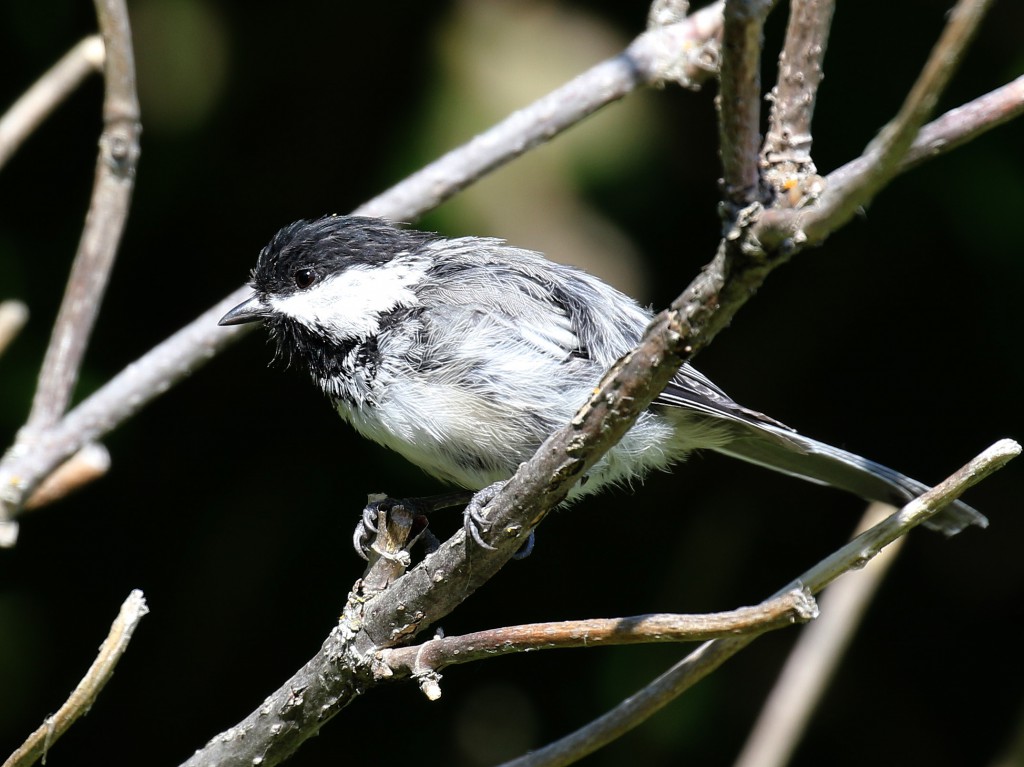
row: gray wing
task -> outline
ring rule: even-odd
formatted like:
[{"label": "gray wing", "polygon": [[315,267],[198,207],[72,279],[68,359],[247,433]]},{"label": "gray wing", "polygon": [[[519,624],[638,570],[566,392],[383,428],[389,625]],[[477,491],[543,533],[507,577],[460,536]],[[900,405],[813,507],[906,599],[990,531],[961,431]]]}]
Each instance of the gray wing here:
[{"label": "gray wing", "polygon": [[792,428],[759,412],[744,407],[735,402],[717,385],[699,371],[686,362],[661,393],[654,400],[653,404],[685,408],[714,417],[757,425],[770,425],[785,432],[796,432]]}]

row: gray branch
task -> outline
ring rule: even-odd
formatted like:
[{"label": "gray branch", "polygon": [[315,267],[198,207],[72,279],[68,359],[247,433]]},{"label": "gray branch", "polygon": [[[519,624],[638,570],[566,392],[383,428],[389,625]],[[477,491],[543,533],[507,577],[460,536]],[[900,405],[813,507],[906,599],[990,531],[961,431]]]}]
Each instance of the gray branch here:
[{"label": "gray branch", "polygon": [[97,657],[65,703],[25,740],[4,763],[2,767],[29,767],[41,758],[45,764],[47,751],[70,727],[77,719],[88,713],[99,694],[111,678],[117,664],[123,655],[141,619],[149,612],[142,592],[134,589],[124,602],[105,639],[99,649]]},{"label": "gray branch", "polygon": [[[649,717],[719,667],[727,660],[755,640],[756,634],[709,641],[683,659],[646,687],[595,721],[560,740],[520,758],[508,762],[502,767],[552,767],[573,763],[617,738]],[[937,486],[859,536],[776,593],[776,597],[795,588],[805,588],[816,594],[841,574],[862,567],[884,548],[932,516],[972,486],[1020,454],[1021,446],[1011,440],[1002,440],[985,451]]]},{"label": "gray branch", "polygon": [[28,136],[32,134],[44,119],[82,83],[88,75],[101,69],[105,58],[102,38],[97,34],[81,40],[18,99],[0,119],[0,169],[4,166]]},{"label": "gray branch", "polygon": [[135,71],[127,9],[123,0],[96,0],[96,11],[106,53],[104,71],[106,88],[103,109],[104,128],[100,139],[92,198],[64,297],[47,350],[29,417],[20,438],[30,442],[35,434],[57,422],[64,412],[71,397],[90,335],[101,304],[126,221],[134,184],[135,170],[139,154],[140,115],[135,86]]},{"label": "gray branch", "polygon": [[766,212],[751,230],[752,239],[767,250],[796,248],[819,243],[853,217],[857,211],[868,204],[898,173],[922,125],[930,114],[960,62],[992,0],[960,0],[951,12],[946,27],[896,116],[886,125],[864,151],[859,172],[829,179],[829,184],[814,205],[797,209],[777,208]]},{"label": "gray branch", "polygon": [[418,680],[424,693],[433,701],[440,697],[440,670],[450,666],[500,657],[508,654],[541,650],[675,642],[698,642],[743,634],[758,634],[811,620],[819,614],[814,600],[805,591],[795,590],[758,605],[725,612],[699,615],[657,614],[605,619],[591,619],[530,624],[492,629],[459,636],[436,637],[422,644],[384,650],[377,656],[387,679],[408,675]]},{"label": "gray branch", "polygon": [[723,170],[723,198],[736,210],[754,202],[762,201],[762,193],[759,162],[760,142],[761,80],[760,75],[764,23],[772,5],[771,0],[727,0],[725,5],[720,80],[720,92],[717,102],[719,110],[719,139]]},{"label": "gray branch", "polygon": [[777,189],[795,176],[805,176],[816,172],[811,155],[812,137],[811,126],[819,86],[823,77],[823,62],[834,11],[834,0],[792,0],[784,46],[779,58],[779,71],[777,83],[771,94],[772,106],[762,156],[769,184]]}]

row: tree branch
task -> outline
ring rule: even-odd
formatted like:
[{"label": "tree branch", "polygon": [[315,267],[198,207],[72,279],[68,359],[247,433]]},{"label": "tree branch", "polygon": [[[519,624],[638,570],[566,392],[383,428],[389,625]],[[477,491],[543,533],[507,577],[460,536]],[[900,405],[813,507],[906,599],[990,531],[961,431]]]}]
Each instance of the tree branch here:
[{"label": "tree branch", "polygon": [[754,202],[763,201],[759,166],[761,87],[760,73],[764,23],[772,5],[771,0],[728,0],[725,4],[719,96],[716,103],[719,109],[719,139],[723,170],[723,198],[737,210]]},{"label": "tree branch", "polygon": [[864,162],[858,174],[831,179],[816,205],[798,210],[781,208],[766,211],[750,232],[751,238],[768,251],[789,246],[797,248],[818,243],[848,221],[896,176],[922,124],[931,112],[964,54],[991,0],[960,0],[951,13],[941,36],[898,113],[880,132],[863,153]]},{"label": "tree branch", "polygon": [[772,187],[778,190],[793,177],[802,177],[816,172],[811,156],[812,138],[811,127],[818,89],[823,77],[822,64],[826,49],[834,11],[834,0],[792,0],[784,46],[779,58],[778,82],[772,92],[769,125],[762,153],[762,161],[766,169],[766,179]]},{"label": "tree branch", "polygon": [[45,763],[46,753],[77,719],[87,713],[93,705],[100,692],[112,676],[115,667],[124,653],[139,622],[149,612],[142,591],[133,590],[123,604],[95,660],[68,699],[55,714],[47,717],[45,722],[4,762],[2,767],[27,767],[42,757]]},{"label": "tree branch", "polygon": [[411,676],[419,680],[421,688],[430,700],[436,700],[441,696],[439,671],[448,666],[483,660],[528,651],[671,642],[694,642],[749,633],[757,634],[812,620],[817,614],[817,608],[809,594],[800,590],[795,590],[753,607],[746,607],[726,612],[698,615],[656,614],[610,619],[597,619],[530,624],[486,630],[460,636],[436,637],[422,644],[384,650],[377,656],[387,678]]},{"label": "tree branch", "polygon": [[[869,603],[894,562],[906,538],[900,538],[892,543],[861,570],[839,579],[827,588],[820,599],[821,619],[800,634],[735,763],[735,767],[782,767],[787,764],[845,649],[851,640]],[[867,509],[858,527],[858,533],[878,523],[896,511],[892,506],[874,502]]]},{"label": "tree branch", "polygon": [[18,99],[0,119],[0,170],[24,141],[58,105],[80,85],[88,75],[101,69],[105,58],[102,38],[97,34],[81,40]]},{"label": "tree branch", "polygon": [[[601,717],[566,737],[527,755],[507,762],[503,767],[556,767],[573,763],[617,738],[649,717],[709,674],[755,639],[753,634],[707,642],[650,684]],[[982,453],[950,477],[861,535],[777,592],[776,596],[797,587],[805,587],[815,594],[844,572],[862,567],[884,547],[935,514],[969,488],[1006,464],[1020,453],[1021,446],[1011,440],[1002,440]]]},{"label": "tree branch", "polygon": [[[922,128],[900,163],[897,172],[902,173],[919,166],[924,162],[961,146],[983,133],[1024,114],[1024,75],[1005,85],[968,103],[950,110]],[[866,172],[872,161],[868,156],[862,156],[845,164],[828,175],[827,180],[829,186],[842,186],[852,183]]]},{"label": "tree branch", "polygon": [[29,417],[23,430],[25,439],[56,423],[67,408],[117,251],[129,208],[139,150],[139,109],[135,87],[134,63],[127,9],[123,0],[96,0],[96,12],[106,52],[104,68],[106,88],[103,109],[104,129],[100,139],[92,199],[64,297],[47,350]]},{"label": "tree branch", "polygon": [[106,474],[110,470],[111,460],[109,452],[101,443],[88,443],[69,459],[60,465],[41,482],[25,503],[25,510],[32,510],[49,504],[63,498]]},{"label": "tree branch", "polygon": [[704,44],[719,34],[722,22],[722,3],[718,2],[697,11],[678,23],[653,28],[637,37],[622,53],[599,64],[470,140],[356,209],[353,214],[387,218],[396,221],[411,221],[440,204],[478,179],[531,149],[553,138],[603,107],[648,84],[682,78],[692,87],[713,74],[702,63],[700,53]]}]

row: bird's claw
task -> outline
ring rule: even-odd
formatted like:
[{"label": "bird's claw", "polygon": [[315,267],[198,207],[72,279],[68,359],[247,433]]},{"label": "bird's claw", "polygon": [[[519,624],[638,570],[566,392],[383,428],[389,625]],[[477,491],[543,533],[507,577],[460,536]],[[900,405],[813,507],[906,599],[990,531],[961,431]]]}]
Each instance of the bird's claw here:
[{"label": "bird's claw", "polygon": [[482,533],[490,531],[483,509],[500,491],[507,481],[498,481],[482,489],[472,496],[463,513],[463,525],[467,535],[479,546],[487,550],[495,550],[495,547],[487,543],[482,537]]},{"label": "bird's claw", "polygon": [[395,508],[400,507],[415,516],[417,512],[416,503],[411,499],[397,499],[384,496],[370,496],[377,499],[369,501],[362,511],[361,518],[355,528],[353,535],[353,546],[357,554],[363,559],[368,561],[372,543],[379,530],[379,519],[381,513],[387,513]]},{"label": "bird's claw", "polygon": [[[483,534],[490,530],[483,510],[502,489],[506,482],[498,481],[467,498],[470,493],[460,492],[420,499],[398,499],[380,495],[374,495],[364,508],[353,533],[353,548],[362,559],[368,560],[372,544],[379,530],[380,515],[399,507],[416,517],[423,517],[424,526],[415,537],[423,537],[428,553],[435,551],[439,544],[435,536],[425,527],[426,517],[430,512],[456,505],[466,504],[463,516],[463,525],[467,536],[483,549],[492,550],[496,548],[484,540]],[[530,555],[534,545],[533,531],[513,558],[522,559]]]},{"label": "bird's claw", "polygon": [[[485,541],[482,534],[489,531],[489,526],[484,515],[484,507],[492,501],[505,485],[507,481],[499,481],[477,492],[468,503],[464,511],[464,528],[468,537],[472,539],[481,548],[492,551],[496,548]],[[518,560],[524,559],[532,553],[535,542],[535,533],[531,530],[527,539],[512,558]]]}]

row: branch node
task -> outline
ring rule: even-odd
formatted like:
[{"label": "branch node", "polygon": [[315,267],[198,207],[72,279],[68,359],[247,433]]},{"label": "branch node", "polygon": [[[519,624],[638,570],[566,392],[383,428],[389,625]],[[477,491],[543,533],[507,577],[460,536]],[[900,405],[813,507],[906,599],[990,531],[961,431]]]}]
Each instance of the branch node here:
[{"label": "branch node", "polygon": [[650,10],[647,33],[637,38],[627,51],[627,57],[634,62],[646,84],[660,88],[670,81],[690,90],[699,90],[702,84],[709,76],[717,74],[720,57],[721,3],[715,3],[687,16],[687,2],[673,0],[656,0]]},{"label": "branch node", "polygon": [[433,669],[427,669],[412,674],[412,678],[417,681],[421,691],[431,702],[440,699],[442,693],[440,685],[440,681],[442,677],[441,673]]},{"label": "branch node", "polygon": [[793,598],[792,611],[791,623],[804,623],[817,619],[820,613],[818,605],[810,589],[805,586],[801,586],[791,590],[788,595]]}]

